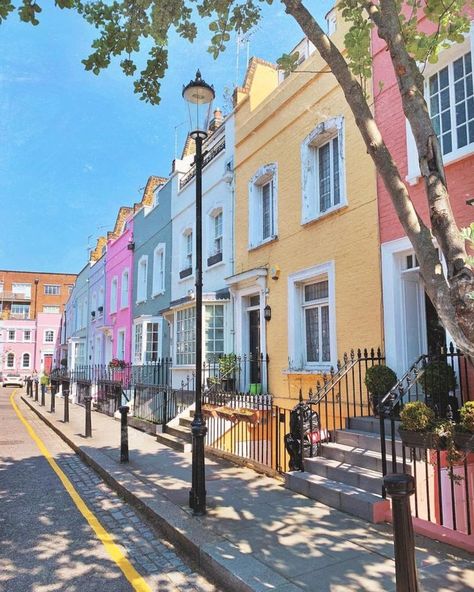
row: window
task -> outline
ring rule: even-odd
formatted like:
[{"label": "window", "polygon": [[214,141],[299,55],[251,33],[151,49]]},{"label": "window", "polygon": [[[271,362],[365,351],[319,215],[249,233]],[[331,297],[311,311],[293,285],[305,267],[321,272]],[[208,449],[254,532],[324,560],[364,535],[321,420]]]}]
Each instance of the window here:
[{"label": "window", "polygon": [[343,142],[343,117],[337,117],[326,121],[318,125],[304,140],[301,148],[302,170],[302,222],[305,223],[315,219],[346,204],[345,191],[344,157]]},{"label": "window", "polygon": [[8,331],[8,341],[15,341],[16,335],[16,334],[15,330],[11,329],[9,330]]},{"label": "window", "polygon": [[98,306],[97,311],[99,316],[103,315],[104,301],[104,288],[100,286],[99,290],[99,294],[97,304]]},{"label": "window", "polygon": [[474,143],[474,94],[473,89],[471,52],[469,51],[450,63],[428,78],[427,88],[428,92],[430,114],[433,125],[441,144],[443,156]]},{"label": "window", "polygon": [[60,311],[60,307],[58,306],[43,306],[43,312],[46,313],[59,313]]},{"label": "window", "polygon": [[0,281],[0,292],[3,292],[4,290],[4,282],[2,281]]},{"label": "window", "polygon": [[135,327],[134,355],[135,361],[139,363],[142,361],[143,334],[143,325],[138,323]]},{"label": "window", "polygon": [[30,315],[30,305],[28,304],[20,304],[14,303],[11,307],[11,314],[13,318],[24,319],[28,319]]},{"label": "window", "polygon": [[118,285],[118,281],[117,277],[114,277],[111,282],[110,306],[110,313],[116,313],[117,311],[117,297]]},{"label": "window", "polygon": [[223,239],[223,216],[222,211],[220,211],[212,217],[212,244],[211,255],[222,255]]},{"label": "window", "polygon": [[129,297],[129,273],[128,269],[123,271],[121,281],[121,308],[125,308],[128,307],[129,301],[128,303]]},{"label": "window", "polygon": [[189,308],[177,312],[176,333],[176,359],[178,365],[186,365],[195,363],[195,307]]},{"label": "window", "polygon": [[30,354],[28,353],[23,353],[22,358],[22,368],[25,369],[29,368],[30,366]]},{"label": "window", "polygon": [[119,360],[124,360],[125,358],[125,329],[123,329],[118,331],[117,336],[117,348],[116,355]]},{"label": "window", "polygon": [[69,285],[67,286],[68,290],[68,294],[71,295],[72,292],[74,287],[73,285]]},{"label": "window", "polygon": [[292,274],[289,278],[289,285],[288,303],[289,309],[288,322],[290,367],[309,370],[314,369],[325,370],[335,365],[337,356],[336,351],[334,284],[334,263],[328,263]]},{"label": "window", "polygon": [[75,365],[77,366],[84,365],[85,363],[85,344],[83,343],[76,343],[75,346]]},{"label": "window", "polygon": [[159,322],[153,322],[151,323],[147,323],[146,352],[145,350],[145,361],[147,362],[158,361],[158,349],[159,327]]},{"label": "window", "polygon": [[277,164],[269,164],[259,169],[249,183],[249,249],[276,238],[277,233],[276,226],[277,215],[276,211],[277,207]]},{"label": "window", "polygon": [[82,303],[82,323],[81,327],[86,327],[88,322],[88,316],[87,318],[88,312],[88,303],[87,299],[84,299]]},{"label": "window", "polygon": [[44,343],[54,343],[54,331],[52,330],[46,330],[44,333]]},{"label": "window", "polygon": [[156,247],[154,251],[153,272],[153,294],[154,296],[165,292],[165,245],[161,244]]},{"label": "window", "polygon": [[193,253],[193,233],[191,229],[187,229],[183,234],[182,261],[182,265],[180,273],[180,278],[182,279],[191,275],[192,275]]},{"label": "window", "polygon": [[15,357],[13,353],[9,353],[7,354],[6,363],[6,367],[11,369],[15,367]]},{"label": "window", "polygon": [[212,360],[216,357],[224,354],[224,305],[205,305],[205,343],[207,359]]},{"label": "window", "polygon": [[60,285],[51,285],[45,284],[44,287],[44,294],[47,295],[60,295]]},{"label": "window", "polygon": [[27,283],[13,283],[12,286],[12,292],[16,294],[21,294],[26,298],[31,298],[31,284]]},{"label": "window", "polygon": [[303,300],[302,305],[304,316],[304,334],[306,349],[305,358],[308,363],[313,363],[330,362],[330,344],[329,321],[328,288],[328,281],[324,280],[302,286],[302,290]]},{"label": "window", "polygon": [[94,318],[97,314],[97,294],[95,290],[92,294],[91,303],[91,314]]},{"label": "window", "polygon": [[147,284],[148,262],[148,257],[144,255],[140,259],[138,265],[137,290],[137,303],[145,302],[147,298]]},{"label": "window", "polygon": [[23,333],[23,340],[24,342],[28,342],[31,341],[31,330],[24,330]]}]

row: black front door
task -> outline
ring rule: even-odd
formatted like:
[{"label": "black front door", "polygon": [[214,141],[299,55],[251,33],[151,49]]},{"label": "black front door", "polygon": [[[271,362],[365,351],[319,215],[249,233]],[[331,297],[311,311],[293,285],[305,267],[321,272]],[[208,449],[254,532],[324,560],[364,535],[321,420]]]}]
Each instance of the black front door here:
[{"label": "black front door", "polygon": [[260,374],[260,309],[249,310],[249,342],[250,376],[250,383],[261,383]]}]

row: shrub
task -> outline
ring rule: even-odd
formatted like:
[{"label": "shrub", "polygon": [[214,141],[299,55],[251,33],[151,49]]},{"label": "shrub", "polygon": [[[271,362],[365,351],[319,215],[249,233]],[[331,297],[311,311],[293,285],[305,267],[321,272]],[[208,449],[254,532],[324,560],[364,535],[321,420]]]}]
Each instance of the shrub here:
[{"label": "shrub", "polygon": [[460,423],[461,427],[464,431],[474,433],[474,401],[468,401],[463,404],[460,411],[461,422]]},{"label": "shrub", "polygon": [[426,394],[432,397],[442,396],[447,397],[448,394],[456,388],[457,383],[455,373],[452,367],[444,361],[430,362],[423,371],[422,382],[423,387]]},{"label": "shrub", "polygon": [[394,371],[387,366],[383,365],[378,365],[367,368],[365,378],[365,384],[370,394],[379,397],[384,397],[397,382],[397,377]]},{"label": "shrub", "polygon": [[422,432],[429,430],[432,426],[435,418],[433,410],[429,408],[426,404],[421,401],[415,401],[406,404],[400,412],[401,424],[401,429],[409,431]]}]

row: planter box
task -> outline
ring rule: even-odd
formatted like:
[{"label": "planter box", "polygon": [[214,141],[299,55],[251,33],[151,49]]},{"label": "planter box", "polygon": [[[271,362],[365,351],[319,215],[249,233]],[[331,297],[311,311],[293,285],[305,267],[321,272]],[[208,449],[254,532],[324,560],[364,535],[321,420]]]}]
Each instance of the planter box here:
[{"label": "planter box", "polygon": [[217,407],[216,412],[217,416],[221,418],[232,422],[236,422],[237,419],[236,414],[236,410],[232,408],[224,407]]},{"label": "planter box", "polygon": [[434,438],[432,433],[428,432],[417,432],[405,430],[399,428],[399,434],[403,444],[407,447],[411,448],[432,449],[436,448],[434,445]]},{"label": "planter box", "polygon": [[455,434],[454,438],[456,446],[460,449],[467,452],[474,452],[474,434],[466,432],[459,432]]},{"label": "planter box", "polygon": [[218,253],[207,258],[207,266],[209,267],[216,264],[217,263],[222,261],[222,252]]},{"label": "planter box", "polygon": [[180,275],[180,279],[184,279],[186,277],[190,276],[192,273],[192,267],[185,269],[180,271],[179,274]]},{"label": "planter box", "polygon": [[256,410],[236,410],[235,417],[240,421],[248,422],[252,425],[259,423],[260,419],[260,412]]},{"label": "planter box", "polygon": [[202,412],[203,416],[208,418],[217,417],[217,412],[216,414],[217,407],[212,405],[207,404],[203,404],[205,405],[202,405]]}]

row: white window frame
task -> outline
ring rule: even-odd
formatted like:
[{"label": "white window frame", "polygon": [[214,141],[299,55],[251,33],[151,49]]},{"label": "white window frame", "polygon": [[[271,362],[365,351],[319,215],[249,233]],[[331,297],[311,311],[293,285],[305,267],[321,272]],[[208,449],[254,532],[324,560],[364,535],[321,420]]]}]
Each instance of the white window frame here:
[{"label": "white window frame", "polygon": [[[331,261],[295,272],[288,277],[288,341],[290,366],[289,370],[313,372],[318,371],[329,371],[331,367],[336,367],[337,361],[335,279],[335,263]],[[324,279],[328,281],[329,330],[330,352],[330,360],[322,362],[306,362],[306,339],[302,339],[305,333],[302,292],[303,294],[304,286]]]},{"label": "white window frame", "polygon": [[137,297],[136,302],[137,304],[142,303],[147,301],[148,277],[148,255],[142,255],[138,261],[137,276]]},{"label": "white window frame", "polygon": [[[16,330],[14,329],[8,329],[7,332],[7,341],[11,342],[15,342],[16,340]],[[10,336],[13,331],[13,338]]]},{"label": "white window frame", "polygon": [[[55,342],[55,331],[51,329],[46,329],[44,332],[43,339],[43,343],[46,344],[54,344]],[[52,335],[52,339],[51,340],[47,340],[47,334],[51,334]]]},{"label": "white window frame", "polygon": [[[104,313],[104,300],[105,302],[104,295],[104,288],[101,286],[99,289],[99,293],[97,303],[97,315],[101,317]],[[102,307],[102,311],[98,311],[100,307]]]},{"label": "white window frame", "polygon": [[129,287],[130,283],[129,278],[130,280],[129,268],[125,268],[122,272],[121,278],[120,301],[120,308],[123,309],[128,308],[129,304]]},{"label": "white window frame", "polygon": [[[31,368],[31,355],[29,352],[25,352],[22,354],[21,361],[21,368],[23,369],[27,369]],[[28,356],[28,364],[25,365],[25,356]]]},{"label": "white window frame", "polygon": [[[193,270],[194,250],[194,233],[192,228],[188,227],[182,234],[182,262],[180,271],[183,271],[189,269]],[[184,279],[187,279],[193,275],[192,273]]]},{"label": "white window frame", "polygon": [[[15,355],[13,352],[7,352],[5,362],[5,368],[8,369],[15,369],[16,366],[15,365],[16,360]],[[11,359],[12,360],[12,364],[9,364],[9,360]]]},{"label": "white window frame", "polygon": [[159,243],[155,248],[153,254],[153,273],[152,298],[165,293],[166,274],[166,247],[165,243]]},{"label": "white window frame", "polygon": [[95,290],[92,294],[91,303],[91,313],[94,312],[95,312],[95,317],[93,318],[97,317],[98,313],[97,308],[97,293]]},{"label": "white window frame", "polygon": [[[126,352],[126,328],[120,328],[117,332],[117,340],[116,357],[121,360],[125,360]],[[123,351],[119,353],[119,348],[121,341],[122,340],[123,347]]]},{"label": "white window frame", "polygon": [[12,291],[13,293],[24,294],[26,297],[31,298],[31,283],[21,282],[13,282],[12,285]]},{"label": "white window frame", "polygon": [[[204,352],[206,360],[214,360],[218,356],[225,354],[226,318],[226,312],[225,305],[218,302],[208,302],[203,305],[204,319],[203,326]],[[217,308],[218,306],[222,311],[222,339],[217,339],[214,332],[213,338],[208,338],[208,332],[211,328],[215,331],[221,329],[221,328],[214,325],[210,328],[207,314],[208,312],[208,308]],[[222,349],[217,351],[216,352],[215,345],[216,341],[222,341]],[[208,345],[211,341],[213,345],[213,350],[208,349]]]},{"label": "white window frame", "polygon": [[45,284],[44,287],[44,294],[47,295],[53,295],[57,296],[60,295],[61,289],[60,291],[61,286],[56,284]]},{"label": "white window frame", "polygon": [[139,364],[142,364],[143,358],[143,335],[144,323],[140,322],[134,324],[133,343],[134,361]]},{"label": "white window frame", "polygon": [[[32,330],[30,329],[26,329],[24,330],[23,331],[23,342],[30,342],[32,341],[31,336],[32,338]],[[27,340],[25,336],[26,332],[27,333],[29,334],[29,338]]]},{"label": "white window frame", "polygon": [[[248,225],[248,250],[253,249],[276,239],[278,235],[278,230],[277,226],[278,218],[278,167],[276,163],[271,163],[260,167],[250,181],[248,187],[249,196]],[[271,220],[271,234],[267,237],[263,239],[263,188],[270,182],[272,189],[270,206]]]},{"label": "white window frame", "polygon": [[[60,312],[60,306],[58,305],[44,305],[43,308],[43,313],[48,314],[59,314]],[[50,309],[52,308],[56,309],[54,311],[48,310],[46,309]]]},{"label": "white window frame", "polygon": [[[210,214],[209,225],[209,246],[208,257],[214,256],[218,254],[223,254],[224,248],[224,219],[223,210],[222,206],[217,208],[214,208]],[[216,233],[217,227],[217,220],[220,216],[221,221],[220,226],[220,234]],[[216,245],[220,243],[220,249]]]},{"label": "white window frame", "polygon": [[110,305],[110,313],[112,314],[117,312],[118,296],[118,277],[114,276],[111,281]]},{"label": "white window frame", "polygon": [[[11,307],[11,311],[10,311],[12,315],[20,315],[19,318],[22,319],[28,319],[30,318],[31,308],[30,304],[18,303],[12,303]],[[18,307],[23,310],[20,311],[22,312],[15,312],[13,308]]]},{"label": "white window frame", "polygon": [[[196,327],[195,322],[196,318],[195,316],[196,306],[187,308],[176,311],[175,318],[175,337],[174,341],[175,345],[175,352],[176,366],[189,366],[195,364],[196,346],[196,340],[195,333]],[[191,334],[194,330],[194,339],[184,339],[180,341],[179,340],[180,333],[178,327],[179,323],[185,321],[192,319],[192,311],[194,311],[194,325],[195,326],[180,332],[183,333],[191,331]],[[185,351],[178,353],[178,348],[182,344],[194,344],[192,351],[185,352]],[[179,315],[185,315],[191,311],[191,315],[184,319],[179,319]],[[183,356],[186,356],[186,361],[183,361]]]},{"label": "white window frame", "polygon": [[[474,21],[471,21],[471,28],[463,43],[454,43],[439,54],[439,58],[436,64],[427,64],[423,72],[424,80],[425,78],[424,89],[425,99],[429,108],[429,78],[440,71],[446,66],[450,66],[451,71],[452,65],[456,60],[470,51],[471,53],[471,60],[474,70]],[[419,166],[419,159],[415,139],[408,120],[405,120],[406,128],[407,156],[407,164],[408,168],[407,172],[406,181],[411,185],[416,185],[420,178],[421,174]],[[468,144],[461,148],[453,149],[450,153],[443,155],[443,163],[445,166],[462,159],[474,153],[474,143]],[[453,123],[454,102],[451,100],[451,120]],[[453,95],[453,84],[450,84],[451,99]],[[452,133],[454,134],[453,126]]]},{"label": "white window frame", "polygon": [[[344,116],[339,116],[329,119],[317,125],[301,144],[302,186],[302,199],[301,224],[305,224],[327,215],[347,205],[345,163],[344,126]],[[320,210],[319,149],[331,142],[330,151],[331,173],[331,195],[332,205],[324,210]],[[333,182],[334,158],[332,142],[336,137],[338,141],[338,152],[339,190],[339,203],[334,204]]]}]

